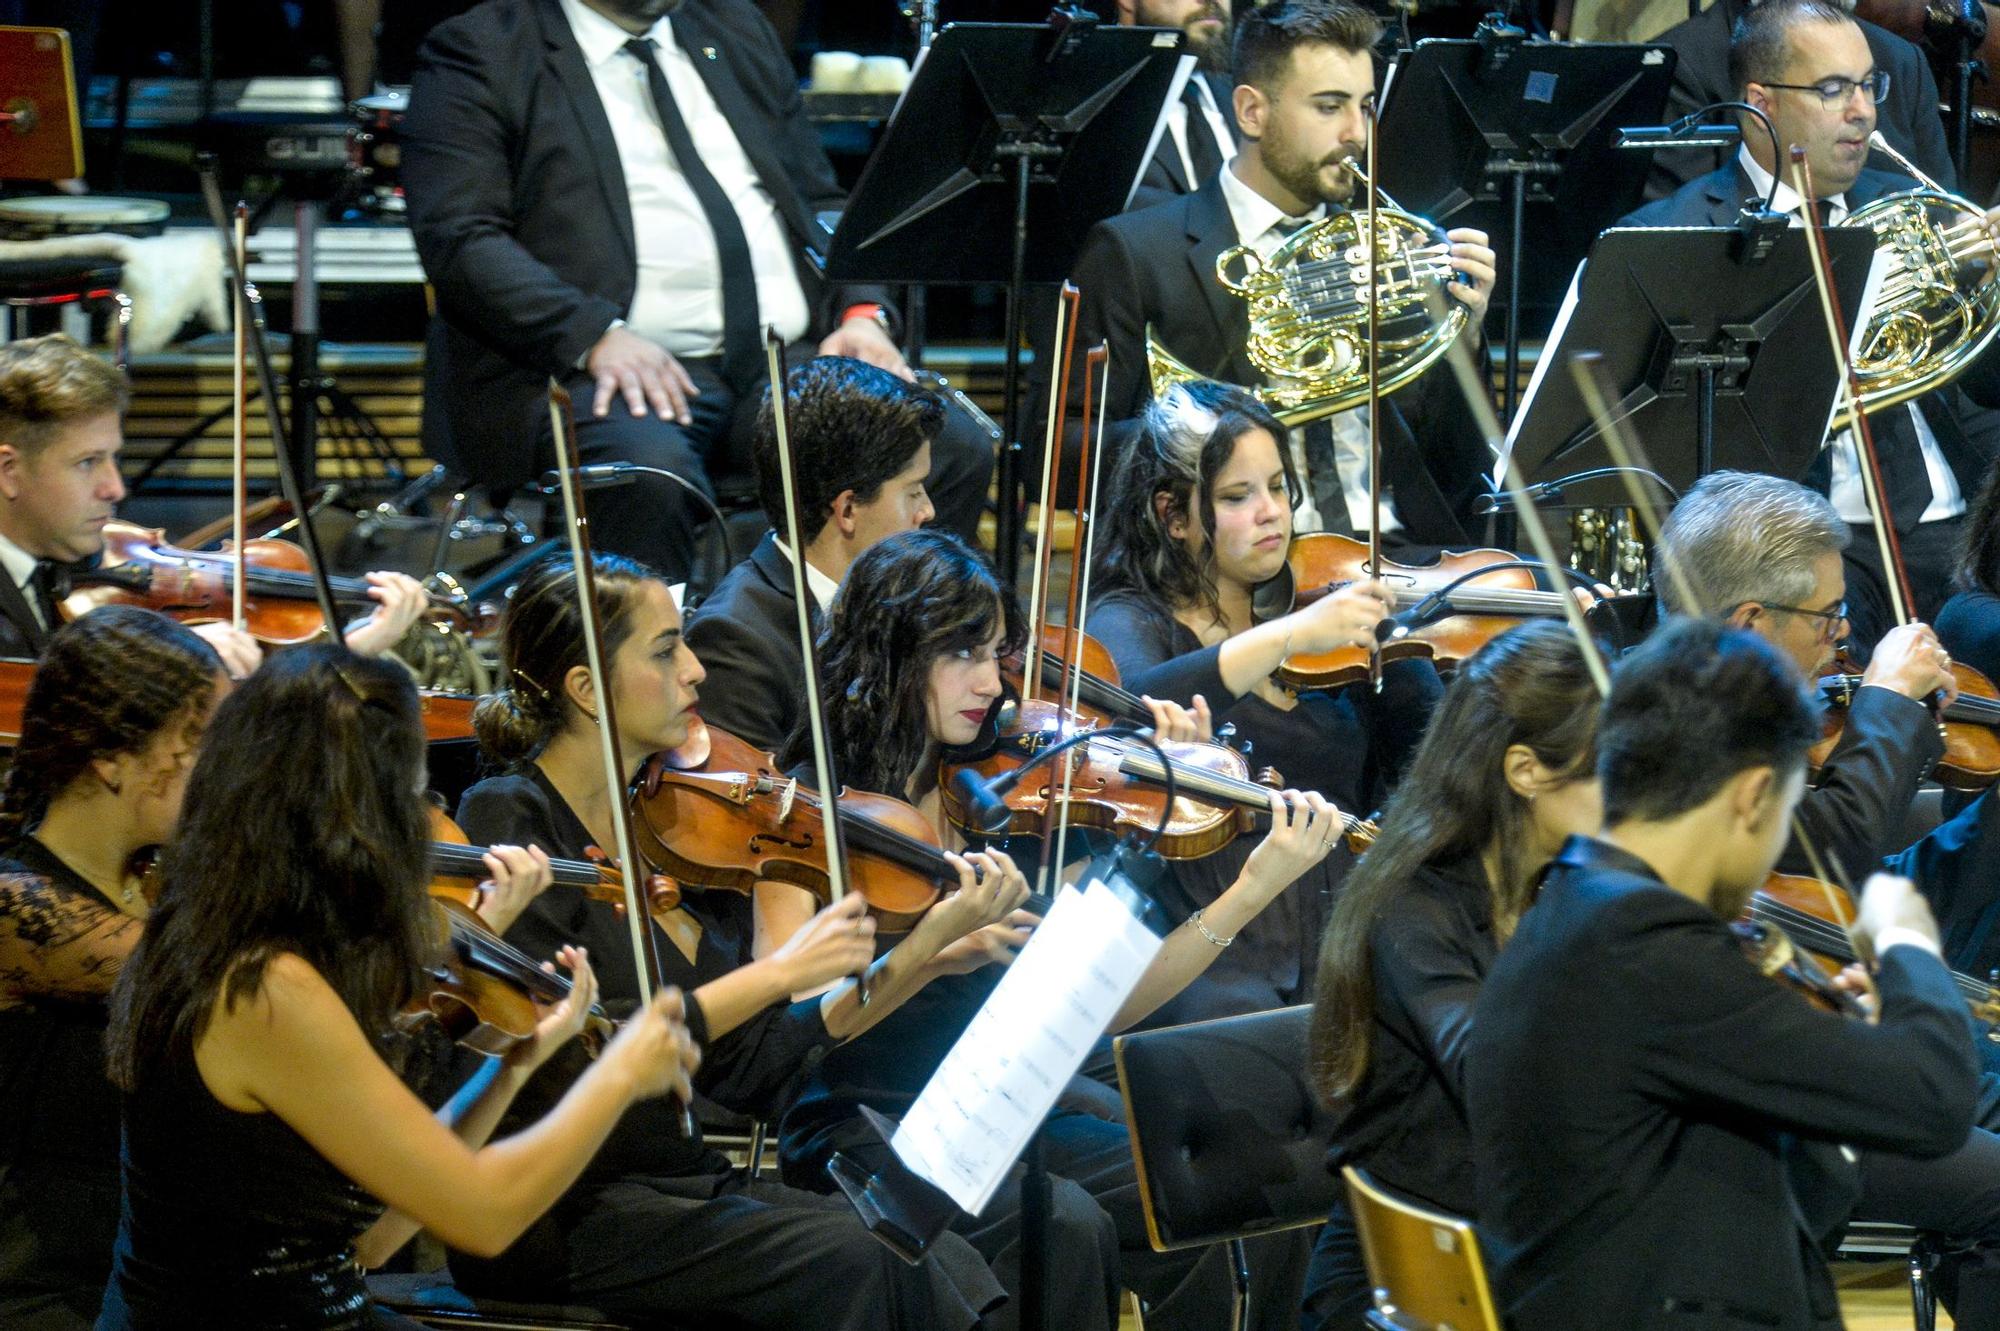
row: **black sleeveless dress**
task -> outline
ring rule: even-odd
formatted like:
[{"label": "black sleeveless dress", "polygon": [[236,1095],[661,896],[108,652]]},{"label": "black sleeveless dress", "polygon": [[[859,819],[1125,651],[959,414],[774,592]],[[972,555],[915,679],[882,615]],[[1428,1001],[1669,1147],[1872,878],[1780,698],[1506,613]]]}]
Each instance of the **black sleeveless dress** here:
[{"label": "black sleeveless dress", "polygon": [[331,1331],[375,1325],[353,1244],[382,1213],[382,1205],[346,1178],[274,1113],[236,1113],[213,1097],[189,1057],[153,1067],[149,1079],[124,1099],[123,1208],[112,1275],[97,1326],[102,1331],[192,1327],[264,1328],[270,1331]]}]

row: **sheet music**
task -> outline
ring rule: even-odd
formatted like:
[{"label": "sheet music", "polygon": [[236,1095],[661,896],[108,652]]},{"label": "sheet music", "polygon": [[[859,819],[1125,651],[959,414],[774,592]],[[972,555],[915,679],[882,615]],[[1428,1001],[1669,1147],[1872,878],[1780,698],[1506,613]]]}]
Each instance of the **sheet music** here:
[{"label": "sheet music", "polygon": [[1103,881],[1094,879],[1082,891],[1065,886],[1032,937],[900,1123],[890,1145],[908,1168],[940,1189],[970,1215],[980,1213],[1163,943],[1136,918]]}]

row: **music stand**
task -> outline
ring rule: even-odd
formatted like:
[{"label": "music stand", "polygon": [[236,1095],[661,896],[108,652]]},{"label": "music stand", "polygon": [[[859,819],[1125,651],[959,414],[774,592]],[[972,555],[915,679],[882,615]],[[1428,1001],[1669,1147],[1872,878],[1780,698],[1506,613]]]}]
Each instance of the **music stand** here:
[{"label": "music stand", "polygon": [[[1545,348],[1505,445],[1525,485],[1554,481],[1592,468],[1616,466],[1567,366],[1573,354],[1600,355],[1612,412],[1644,441],[1653,468],[1679,493],[1712,470],[1726,468],[1800,479],[1827,438],[1838,381],[1803,229],[1779,230],[1762,259],[1745,228],[1620,228],[1603,233],[1584,262]],[[1862,310],[1873,297],[1871,270],[1876,238],[1864,228],[1828,228],[1824,233],[1840,307],[1850,329],[1862,327]],[[1616,474],[1564,487],[1568,506],[1617,506],[1625,503],[1623,482]]]},{"label": "music stand", "polygon": [[925,55],[840,216],[827,250],[826,277],[834,282],[931,283],[1005,283],[1008,290],[1003,423],[1007,434],[999,456],[996,554],[1001,575],[1011,582],[1016,570],[1020,520],[1015,454],[1020,437],[1019,384],[1023,289],[1028,282],[1058,282],[1069,275],[1085,234],[1098,222],[1121,211],[1150,158],[1182,73],[1181,33],[1164,29],[1100,26],[1093,16],[1060,8],[1042,25],[959,23],[943,28]]},{"label": "music stand", "polygon": [[[1600,230],[1637,207],[1651,163],[1642,156],[1614,150],[1617,126],[1657,123],[1664,113],[1677,54],[1669,47],[1632,44],[1566,44],[1525,40],[1519,29],[1484,26],[1473,40],[1422,40],[1390,79],[1378,128],[1381,186],[1402,207],[1445,228],[1465,226],[1485,230],[1507,257],[1502,273],[1507,304],[1502,419],[1512,420],[1517,394],[1521,305],[1524,299],[1552,302],[1560,297],[1562,273],[1570,272]],[[1522,250],[1530,204],[1536,205],[1536,248],[1543,261],[1524,285]]]}]

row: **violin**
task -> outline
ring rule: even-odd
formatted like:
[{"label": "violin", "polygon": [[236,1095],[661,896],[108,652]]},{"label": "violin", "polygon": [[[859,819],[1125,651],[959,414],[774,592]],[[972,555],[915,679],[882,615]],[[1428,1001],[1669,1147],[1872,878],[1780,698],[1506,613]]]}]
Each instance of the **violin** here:
[{"label": "violin", "polygon": [[[502,1056],[531,1038],[550,1010],[569,996],[572,982],[540,967],[535,961],[493,933],[471,909],[456,900],[432,896],[437,925],[438,961],[424,972],[422,985],[396,1022],[405,1031],[432,1020],[454,1041],[483,1054]],[[600,1006],[593,1005],[580,1038],[593,1058],[601,1050],[613,1027]]]},{"label": "violin", "polygon": [[[1982,791],[2000,779],[2000,687],[1976,669],[1953,660],[1949,668],[1957,683],[1960,696],[1943,708],[1940,729],[1946,748],[1933,776],[1941,785],[1957,791]],[[1835,661],[1838,673],[1822,676],[1818,682],[1819,697],[1826,704],[1824,737],[1810,752],[1809,761],[1816,770],[1838,743],[1844,729],[1847,709],[1863,680],[1854,663],[1843,655]]]},{"label": "violin", "polygon": [[[1144,727],[1153,725],[1153,716],[1143,699],[1119,686],[1119,672],[1107,649],[1089,633],[1051,624],[1041,630],[1040,683],[1059,697],[1069,697],[1071,682],[1077,686],[1077,716],[1101,724],[1121,723]],[[1023,695],[1027,652],[1024,647],[1001,659],[1003,684],[1017,696]],[[1067,677],[1063,662],[1076,655]]]},{"label": "violin", "polygon": [[[1389,586],[1392,609],[1406,609],[1439,594],[1450,611],[1443,618],[1378,646],[1379,660],[1430,659],[1446,671],[1528,616],[1562,616],[1564,592],[1537,589],[1532,568],[1521,567],[1517,555],[1493,548],[1444,553],[1434,565],[1416,567],[1386,559],[1371,565],[1367,544],[1333,532],[1295,535],[1276,586],[1257,595],[1273,614],[1285,613],[1373,575]],[[1277,682],[1296,690],[1329,689],[1364,681],[1370,676],[1370,652],[1357,646],[1323,653],[1295,653],[1283,660],[1276,673]]]},{"label": "violin", "polygon": [[[1217,743],[1160,742],[1172,765],[1174,800],[1168,809],[1166,768],[1150,745],[1107,735],[1070,748],[1038,780],[1013,787],[1005,796],[1011,817],[1004,834],[1040,836],[1058,808],[1066,802],[1071,825],[1150,836],[1167,819],[1154,850],[1166,859],[1187,860],[1212,854],[1255,827],[1255,815],[1269,812],[1269,794],[1283,785],[1278,773],[1266,768],[1255,783],[1248,779],[1248,763],[1240,753]],[[1019,703],[1012,723],[999,735],[991,754],[969,765],[989,782],[1083,727],[1078,719],[1045,700]],[[940,765],[939,789],[943,810],[953,825],[976,832],[980,822],[963,800],[950,776],[964,763]],[[1343,813],[1349,845],[1358,852],[1372,842],[1373,825]]]},{"label": "violin", "polygon": [[[630,795],[633,829],[642,856],[686,884],[749,893],[758,880],[784,881],[808,890],[823,907],[832,899],[820,795],[778,770],[775,758],[721,729],[704,723],[682,748],[652,756],[642,769]],[[935,902],[941,890],[957,886],[959,878],[928,819],[912,805],[893,797],[843,789],[832,803],[849,850],[846,889],[863,895],[884,932],[907,928]]]},{"label": "violin", "polygon": [[[128,604],[156,610],[183,621],[200,622],[231,619],[235,552],[194,551],[167,544],[161,531],[115,520],[104,528],[105,549],[100,565],[72,573],[73,591],[63,604],[64,617],[73,619],[102,604]],[[306,550],[286,540],[263,538],[244,543],[244,629],[263,646],[290,646],[315,640],[325,627]],[[329,578],[337,602],[359,609],[374,606],[365,579]],[[468,627],[464,609],[433,594],[431,614],[459,629]]]},{"label": "violin", "polygon": [[[1782,934],[1794,948],[1815,962],[1823,980],[1825,970],[1837,970],[1858,960],[1848,929],[1857,915],[1852,897],[1841,887],[1808,877],[1773,873],[1762,889],[1753,894],[1739,923],[1757,926]],[[1984,1023],[2000,1023],[2000,990],[1970,975],[1953,971],[1952,978],[1974,1017]],[[1833,991],[1851,999],[1844,991]],[[1784,979],[1797,983],[1789,974]]]},{"label": "violin", "polygon": [[[476,910],[479,898],[475,886],[490,876],[483,859],[488,847],[472,845],[463,830],[439,808],[430,811],[433,840],[431,844],[432,894]],[[580,889],[591,899],[624,908],[627,902],[621,866],[594,846],[587,849],[585,860],[549,858],[554,884]],[[646,883],[646,898],[653,912],[672,910],[680,904],[680,885],[665,875],[653,874]]]}]

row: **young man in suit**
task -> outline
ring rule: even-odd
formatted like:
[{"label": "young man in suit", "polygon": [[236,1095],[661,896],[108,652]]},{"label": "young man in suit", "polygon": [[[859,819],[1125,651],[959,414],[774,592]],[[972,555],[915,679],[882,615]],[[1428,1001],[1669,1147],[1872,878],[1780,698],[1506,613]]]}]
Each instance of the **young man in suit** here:
[{"label": "young man in suit", "polygon": [[[1110,343],[1110,373],[1105,405],[1114,449],[1127,438],[1150,395],[1145,346],[1149,327],[1164,347],[1203,376],[1251,388],[1262,380],[1245,353],[1250,331],[1246,304],[1217,281],[1216,259],[1239,244],[1266,256],[1297,228],[1358,201],[1359,183],[1346,164],[1363,157],[1376,84],[1373,51],[1382,29],[1373,14],[1346,0],[1279,0],[1240,14],[1233,43],[1234,108],[1244,147],[1217,176],[1184,198],[1101,222],[1086,240],[1072,276],[1082,293],[1078,344]],[[1464,542],[1471,532],[1470,507],[1491,464],[1485,443],[1448,371],[1437,370],[1382,404],[1386,539],[1433,546]],[[1306,493],[1296,524],[1301,530],[1366,531],[1369,487],[1365,414],[1352,412],[1294,431],[1288,445]],[[1483,232],[1460,228],[1449,233],[1451,266],[1473,282],[1451,287],[1451,298],[1464,302],[1476,330],[1491,295],[1495,258]]]},{"label": "young man in suit", "polygon": [[[1744,113],[1742,144],[1734,161],[1622,219],[1625,226],[1726,226],[1734,223],[1746,201],[1765,199],[1777,174],[1773,209],[1804,225],[1790,179],[1789,148],[1804,147],[1822,221],[1837,226],[1870,201],[1915,186],[1909,178],[1867,168],[1868,140],[1878,123],[1877,101],[1893,83],[1879,66],[1858,23],[1830,0],[1766,0],[1739,19],[1730,50],[1731,79],[1737,95],[1769,116],[1780,142],[1777,154],[1761,122]],[[1871,416],[1889,507],[1915,593],[1915,617],[1929,620],[1948,595],[1961,541],[1967,501],[2000,448],[2000,414],[1982,408],[2000,400],[2000,356],[1982,355],[1957,383]],[[1856,637],[1872,644],[1894,625],[1869,509],[1863,495],[1857,448],[1849,432],[1831,438],[1802,479],[1829,496],[1855,537],[1848,548],[1848,594]]]},{"label": "young man in suit", "polygon": [[1177,103],[1168,108],[1168,126],[1126,209],[1134,211],[1186,195],[1210,180],[1237,151],[1230,77],[1230,0],[1117,0],[1116,9],[1119,24],[1180,29],[1185,35],[1185,51],[1196,58],[1196,66]]},{"label": "young man in suit", "polygon": [[[413,81],[404,162],[413,234],[438,301],[427,360],[426,447],[485,486],[519,487],[553,459],[544,388],[551,375],[569,387],[579,420],[578,442],[585,461],[627,461],[668,469],[699,485],[741,456],[766,376],[761,330],[775,326],[796,359],[816,353],[854,356],[908,378],[885,290],[827,286],[814,265],[826,242],[818,217],[844,200],[800,97],[789,54],[750,0],[494,0],[433,29]],[[684,574],[691,564],[693,514],[678,485],[650,476],[592,497],[599,546]],[[975,532],[993,456],[973,422],[956,414],[938,438],[931,484],[944,523],[966,535]]]},{"label": "young man in suit", "polygon": [[[1890,144],[1947,189],[1956,188],[1955,173],[1940,115],[1938,87],[1924,52],[1907,39],[1865,20],[1857,20],[1876,68],[1889,75],[1887,92],[1877,109],[1877,124]],[[1675,49],[1678,58],[1666,114],[1670,120],[1739,96],[1728,69],[1731,34],[1737,22],[1758,0],[1718,0],[1699,14],[1673,26],[1654,40]],[[1646,198],[1663,198],[1691,180],[1727,164],[1720,150],[1678,148],[1655,152]],[[1887,172],[1901,173],[1893,160],[1878,152],[1870,161]],[[1851,13],[1852,3],[1840,5]]]},{"label": "young man in suit", "polygon": [[[60,622],[59,604],[67,597],[74,566],[100,557],[105,547],[104,532],[126,492],[118,467],[128,389],[120,372],[63,334],[0,344],[0,657],[37,659]],[[370,573],[370,594],[379,608],[346,629],[347,645],[366,655],[391,651],[429,603],[419,583],[401,573]],[[193,627],[213,646],[232,675],[241,679],[256,669],[263,655],[255,640],[225,622]]]},{"label": "young man in suit", "polygon": [[[787,388],[788,424],[800,504],[805,516],[805,565],[815,631],[854,558],[881,539],[925,525],[935,514],[924,484],[931,467],[931,447],[945,414],[939,397],[863,361],[821,356],[790,372]],[[733,568],[688,619],[685,640],[709,672],[702,690],[702,714],[721,728],[765,751],[777,752],[802,715],[804,684],[792,568],[794,553],[777,533],[787,527],[774,424],[768,406],[756,419],[754,457],[763,506],[773,525],[747,559]]]},{"label": "young man in suit", "polygon": [[1792,665],[1760,637],[1707,620],[1678,620],[1620,662],[1599,731],[1605,832],[1567,844],[1483,986],[1467,1050],[1467,1102],[1475,1145],[1480,1221],[1502,1310],[1517,1331],[1586,1327],[1755,1327],[1794,1331],[1838,1328],[1841,1318],[1818,1238],[1801,1208],[1788,1160],[1801,1138],[1932,1158],[1963,1148],[1974,1113],[1979,1071],[1963,1001],[1940,960],[1932,915],[1907,881],[1874,877],[1863,892],[1856,931],[1875,956],[1876,1023],[1825,1013],[1757,972],[1728,926],[1777,861],[1805,784],[1805,756],[1821,729]]}]

